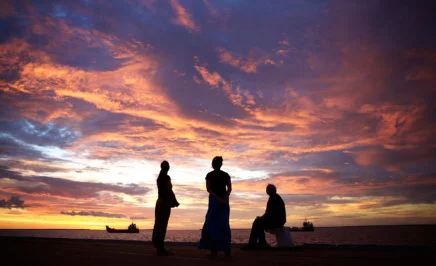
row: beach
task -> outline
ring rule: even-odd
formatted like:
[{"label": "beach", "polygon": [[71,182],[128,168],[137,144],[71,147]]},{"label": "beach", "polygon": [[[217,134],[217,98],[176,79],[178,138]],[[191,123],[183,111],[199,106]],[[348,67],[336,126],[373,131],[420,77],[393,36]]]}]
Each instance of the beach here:
[{"label": "beach", "polygon": [[232,257],[229,258],[220,253],[216,259],[210,259],[207,251],[198,249],[194,243],[168,243],[167,248],[173,252],[174,256],[161,257],[157,256],[153,247],[149,242],[139,241],[64,239],[49,238],[21,237],[0,237],[0,256],[7,259],[9,265],[78,265],[82,266],[93,265],[176,265],[180,266],[195,265],[215,265],[224,263],[234,265],[372,265],[412,265],[435,265],[434,249],[417,248],[361,247],[345,246],[341,247],[335,246],[319,246],[315,245],[299,246],[293,249],[281,250],[267,250],[245,251],[241,250],[239,245],[235,245],[232,251]]}]

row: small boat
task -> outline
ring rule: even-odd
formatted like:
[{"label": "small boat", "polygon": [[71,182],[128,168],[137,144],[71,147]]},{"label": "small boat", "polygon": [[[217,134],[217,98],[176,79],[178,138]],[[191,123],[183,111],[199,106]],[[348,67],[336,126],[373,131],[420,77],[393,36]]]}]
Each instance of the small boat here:
[{"label": "small boat", "polygon": [[110,227],[106,225],[106,231],[109,233],[139,233],[139,229],[135,226],[137,225],[133,223],[130,225],[129,225],[128,229],[118,229],[110,228]]},{"label": "small boat", "polygon": [[303,223],[303,227],[292,227],[291,226],[290,231],[314,231],[314,227],[312,222],[308,221],[307,222],[307,218]]}]

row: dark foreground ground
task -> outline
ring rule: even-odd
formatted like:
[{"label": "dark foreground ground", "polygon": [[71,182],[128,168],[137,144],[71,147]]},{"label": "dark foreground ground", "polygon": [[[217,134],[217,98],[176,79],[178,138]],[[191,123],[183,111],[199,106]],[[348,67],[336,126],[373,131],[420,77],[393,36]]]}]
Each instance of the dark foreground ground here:
[{"label": "dark foreground ground", "polygon": [[428,248],[382,248],[351,246],[344,247],[324,246],[302,246],[291,250],[243,251],[238,247],[233,248],[233,254],[230,259],[221,254],[214,260],[209,259],[207,251],[199,250],[195,245],[174,243],[166,246],[176,255],[165,257],[156,256],[153,248],[150,243],[135,241],[82,240],[70,239],[56,239],[21,237],[0,237],[0,249],[1,265],[60,265],[89,266],[103,265],[107,266],[118,265],[170,265],[174,266],[217,265],[293,265],[343,265],[352,266],[367,265],[371,266],[380,265],[408,265],[412,266],[435,265],[436,259],[435,250]]}]

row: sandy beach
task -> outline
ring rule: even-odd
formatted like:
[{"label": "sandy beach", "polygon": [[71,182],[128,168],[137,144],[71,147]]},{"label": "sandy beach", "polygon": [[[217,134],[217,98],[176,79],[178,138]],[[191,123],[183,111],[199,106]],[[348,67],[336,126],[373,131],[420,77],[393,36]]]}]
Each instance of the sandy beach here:
[{"label": "sandy beach", "polygon": [[292,250],[243,251],[237,246],[233,248],[233,253],[230,259],[221,254],[214,260],[210,259],[207,251],[199,250],[193,243],[170,243],[166,246],[176,255],[165,257],[155,256],[155,251],[150,243],[137,241],[80,240],[72,239],[58,239],[23,237],[0,237],[0,254],[3,260],[7,259],[9,265],[78,265],[82,266],[91,265],[174,265],[182,266],[187,265],[213,265],[225,263],[235,265],[367,265],[405,265],[409,264],[434,265],[435,259],[434,250],[430,249],[363,248],[347,248],[307,246],[300,246]]}]

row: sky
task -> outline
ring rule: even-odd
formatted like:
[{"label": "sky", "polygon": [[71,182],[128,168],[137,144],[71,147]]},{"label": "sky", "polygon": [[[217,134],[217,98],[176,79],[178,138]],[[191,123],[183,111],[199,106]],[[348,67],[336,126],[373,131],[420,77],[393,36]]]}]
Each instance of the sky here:
[{"label": "sky", "polygon": [[274,184],[286,205],[288,226],[300,226],[306,217],[316,226],[339,226],[436,223],[436,116],[436,40],[431,10],[426,1],[282,1],[221,0],[29,1],[2,0],[0,6],[0,228],[78,228],[103,230],[106,225],[125,228],[132,220],[141,229],[152,229],[154,221],[154,208],[157,196],[156,180],[162,160],[169,160],[173,189],[181,205],[172,211],[168,229],[200,229],[204,222],[208,199],[204,181],[214,156],[223,156],[223,169],[231,176],[232,184],[230,224],[232,228],[250,228],[254,218],[263,214],[268,198],[264,190],[268,183]]}]

